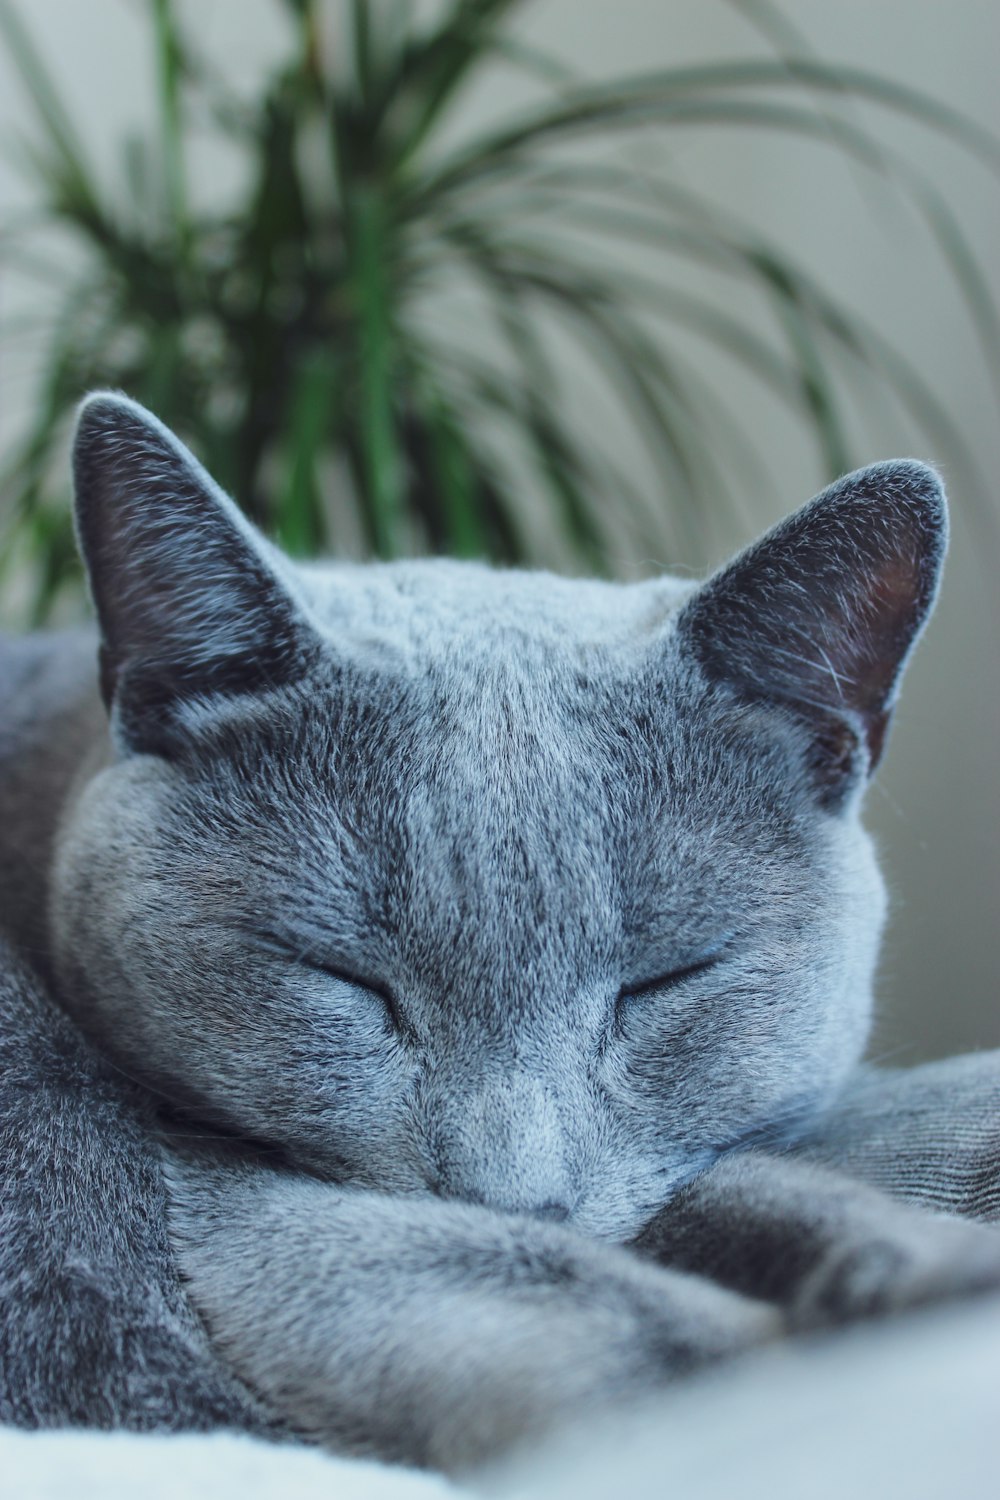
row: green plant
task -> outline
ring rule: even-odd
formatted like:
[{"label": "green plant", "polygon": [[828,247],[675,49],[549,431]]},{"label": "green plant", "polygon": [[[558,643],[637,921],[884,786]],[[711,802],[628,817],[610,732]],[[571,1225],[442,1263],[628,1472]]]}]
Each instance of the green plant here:
[{"label": "green plant", "polygon": [[[289,50],[251,103],[238,99],[183,32],[168,0],[149,0],[160,99],[155,138],[128,144],[126,191],[101,183],[13,3],[0,0],[0,33],[34,101],[36,130],[21,150],[42,195],[41,224],[59,227],[84,250],[85,267],[47,331],[47,356],[34,419],[0,484],[11,501],[0,558],[27,557],[36,568],[35,616],[42,619],[76,568],[63,470],[66,427],[79,394],[96,385],[124,387],[181,432],[253,517],[300,555],[337,545],[334,496],[353,508],[369,550],[384,557],[415,547],[522,562],[539,554],[523,496],[545,505],[569,560],[599,570],[619,527],[655,552],[669,517],[693,534],[748,449],[736,413],[720,410],[671,335],[679,327],[708,340],[771,386],[808,425],[830,474],[852,464],[841,414],[843,380],[864,369],[895,389],[937,446],[962,459],[962,438],[918,372],[787,252],[654,164],[623,163],[603,149],[609,141],[713,125],[814,137],[902,187],[919,207],[973,313],[992,371],[1000,371],[1000,324],[977,261],[945,200],[914,166],[888,151],[849,108],[859,98],[917,117],[998,168],[997,143],[955,111],[880,77],[815,61],[777,9],[761,0],[739,0],[773,45],[772,58],[673,68],[603,84],[582,83],[517,42],[509,24],[517,0],[447,0],[433,24],[417,25],[404,0],[356,0],[337,11],[350,42],[348,63],[326,56],[321,0],[285,0]],[[599,440],[575,418],[550,330],[558,322],[613,388],[662,477],[656,504],[633,493]],[[459,95],[477,73],[496,61],[532,71],[547,95],[543,103],[454,147],[438,144]],[[186,170],[195,117],[226,139],[247,166],[244,198],[210,210],[192,203]],[[670,267],[692,257],[709,263],[766,301],[772,332],[683,289]],[[449,338],[432,311],[456,285],[478,287],[471,334]],[[623,240],[651,245],[662,257],[655,284],[615,257]],[[0,258],[25,254],[25,234],[6,235]]]}]

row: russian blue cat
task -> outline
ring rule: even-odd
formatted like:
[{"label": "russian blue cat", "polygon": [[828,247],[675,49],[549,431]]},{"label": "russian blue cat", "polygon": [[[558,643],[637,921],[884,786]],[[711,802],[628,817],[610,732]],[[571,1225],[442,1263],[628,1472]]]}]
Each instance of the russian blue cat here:
[{"label": "russian blue cat", "polygon": [[795,1153],[849,1084],[866,1042],[884,891],[858,808],[881,751],[901,672],[934,600],[945,544],[944,496],[932,470],[905,460],[849,474],[701,585],[666,577],[624,586],[449,562],[294,565],[260,537],[168,430],[127,398],[100,393],[83,405],[75,443],[77,527],[97,614],[100,643],[75,635],[5,644],[0,655],[0,879],[8,941],[1,1016],[0,1415],[10,1422],[293,1430],[349,1449],[458,1469],[581,1410],[639,1394],[698,1364],[796,1327],[1000,1282],[1000,1235],[979,1225],[921,1213]]}]

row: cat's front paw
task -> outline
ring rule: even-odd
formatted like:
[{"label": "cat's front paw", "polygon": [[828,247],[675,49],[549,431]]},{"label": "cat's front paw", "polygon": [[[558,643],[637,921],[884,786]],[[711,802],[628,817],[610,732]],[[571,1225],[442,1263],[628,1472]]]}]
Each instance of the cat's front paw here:
[{"label": "cat's front paw", "polygon": [[950,1218],[929,1216],[919,1238],[888,1233],[831,1248],[802,1283],[789,1310],[791,1325],[798,1329],[821,1327],[899,1312],[926,1304],[1000,1288],[1000,1229]]}]

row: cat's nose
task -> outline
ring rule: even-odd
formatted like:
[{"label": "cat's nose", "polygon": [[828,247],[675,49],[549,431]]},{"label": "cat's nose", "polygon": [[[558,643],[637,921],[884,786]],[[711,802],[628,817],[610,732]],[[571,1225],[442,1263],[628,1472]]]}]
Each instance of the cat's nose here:
[{"label": "cat's nose", "polygon": [[441,1194],[483,1204],[499,1210],[561,1223],[570,1218],[577,1195],[565,1136],[556,1102],[548,1090],[535,1078],[515,1075],[495,1076],[473,1088],[453,1088],[437,1098],[432,1140],[436,1173]]}]

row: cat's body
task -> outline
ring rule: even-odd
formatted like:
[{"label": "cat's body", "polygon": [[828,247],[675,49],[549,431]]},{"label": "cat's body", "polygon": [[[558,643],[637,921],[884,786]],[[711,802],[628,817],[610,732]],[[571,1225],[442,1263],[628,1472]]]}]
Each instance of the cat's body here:
[{"label": "cat's body", "polygon": [[[3,1179],[1,1416],[18,1421],[260,1426],[271,1415],[342,1446],[457,1467],[588,1405],[626,1397],[778,1330],[779,1313],[708,1279],[781,1303],[801,1321],[1000,1278],[1000,1242],[985,1229],[927,1220],[810,1167],[748,1149],[792,1143],[844,1086],[864,1047],[884,898],[857,802],[880,750],[901,667],[932,600],[944,541],[940,492],[928,470],[905,463],[851,477],[702,588],[667,579],[626,587],[441,563],[295,569],[256,536],[166,432],[128,402],[103,396],[86,407],[77,448],[78,518],[102,630],[100,695],[87,640],[63,638],[0,647],[0,888],[8,934],[40,977],[10,982],[0,1008],[0,1124],[27,1162]],[[87,1344],[94,1318],[98,1399],[58,1402],[62,1365]],[[856,1260],[870,1241],[902,1248],[892,1293]],[[52,1078],[54,1036],[70,1071],[55,1103],[34,1121],[28,1100]],[[161,1160],[170,1186],[173,1248],[212,1344],[181,1295],[167,1242]],[[48,984],[91,1042],[55,1011]],[[45,1255],[25,1250],[44,1221]],[[45,1192],[66,1203],[47,1220]]]}]

